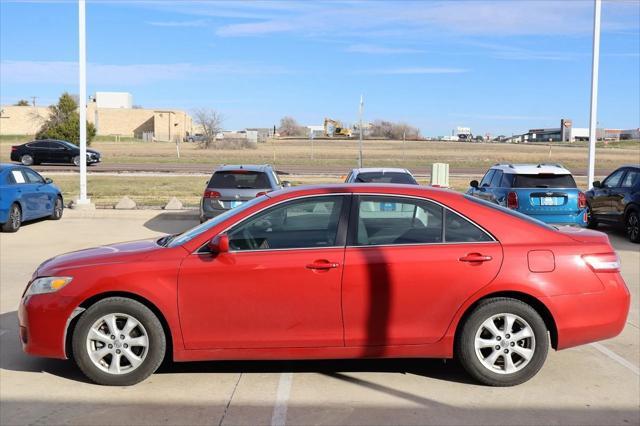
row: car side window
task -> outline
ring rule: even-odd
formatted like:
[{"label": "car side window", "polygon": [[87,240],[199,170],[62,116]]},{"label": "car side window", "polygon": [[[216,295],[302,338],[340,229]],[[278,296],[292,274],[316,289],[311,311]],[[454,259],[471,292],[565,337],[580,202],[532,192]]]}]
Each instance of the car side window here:
[{"label": "car side window", "polygon": [[425,200],[387,196],[361,196],[359,204],[357,222],[353,224],[355,231],[355,239],[354,244],[359,246],[437,243],[442,242],[442,222],[443,208],[435,203]]},{"label": "car side window", "polygon": [[501,187],[502,185],[502,180],[503,174],[502,170],[496,170],[492,178],[490,186],[493,187]]},{"label": "car side window", "polygon": [[30,148],[45,148],[47,147],[46,142],[33,142],[26,145]]},{"label": "car side window", "polygon": [[486,242],[493,241],[493,238],[483,230],[467,219],[457,213],[450,210],[446,210],[445,217],[445,241],[450,243],[467,242]]},{"label": "car side window", "polygon": [[40,175],[33,171],[29,169],[23,169],[22,171],[24,174],[28,183],[39,184],[44,183],[43,179]]},{"label": "car side window", "polygon": [[615,172],[604,180],[603,185],[603,187],[608,188],[614,188],[619,186],[620,182],[625,171],[626,170],[622,169]]},{"label": "car side window", "polygon": [[640,171],[634,170],[628,170],[626,175],[623,181],[621,186],[624,188],[631,188],[639,184],[640,182]]},{"label": "car side window", "polygon": [[11,176],[13,179],[14,183],[19,184],[23,184],[27,183],[25,177],[20,169],[13,169],[15,170],[11,170]]},{"label": "car side window", "polygon": [[495,170],[494,169],[490,169],[485,175],[481,181],[480,183],[480,187],[486,187],[490,186],[490,183],[492,179],[495,172]]},{"label": "car side window", "polygon": [[345,196],[319,196],[290,201],[270,208],[253,216],[231,229],[228,233],[230,248],[237,251],[252,250],[287,249],[332,247],[336,245],[340,217],[345,200]]}]

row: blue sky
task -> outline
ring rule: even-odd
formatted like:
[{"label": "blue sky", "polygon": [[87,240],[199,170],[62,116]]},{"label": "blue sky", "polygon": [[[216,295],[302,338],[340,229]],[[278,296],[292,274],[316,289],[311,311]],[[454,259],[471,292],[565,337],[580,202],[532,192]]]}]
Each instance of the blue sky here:
[{"label": "blue sky", "polygon": [[[360,93],[365,96],[365,120],[383,119],[405,121],[420,128],[424,135],[447,135],[454,126],[470,126],[475,134],[513,134],[539,127],[557,127],[561,117],[572,118],[576,127],[587,127],[589,113],[593,1],[361,1],[305,2],[288,1],[87,1],[88,91],[130,91],[135,103],[149,108],[216,108],[226,117],[224,125],[230,129],[275,125],[283,115],[292,115],[304,124],[320,124],[325,116],[353,123],[357,118]],[[63,90],[77,94],[77,3],[73,1],[0,1],[0,103],[8,104],[37,95],[39,104],[51,104]],[[640,127],[640,1],[603,1],[600,79],[599,126],[615,128]]]}]

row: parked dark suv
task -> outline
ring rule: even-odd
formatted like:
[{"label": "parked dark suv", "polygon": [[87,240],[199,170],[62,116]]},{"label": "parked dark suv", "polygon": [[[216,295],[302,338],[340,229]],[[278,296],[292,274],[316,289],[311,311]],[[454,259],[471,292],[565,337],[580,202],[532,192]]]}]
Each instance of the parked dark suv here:
[{"label": "parked dark suv", "polygon": [[[32,141],[18,146],[12,146],[10,157],[12,161],[19,162],[26,166],[36,165],[42,163],[67,163],[80,166],[80,151],[79,147],[67,141],[48,139]],[[101,154],[97,151],[91,149],[87,149],[87,164],[97,163],[101,161]]]},{"label": "parked dark suv", "polygon": [[628,238],[635,243],[640,243],[640,165],[630,165],[618,168],[601,182],[597,181],[593,182],[593,188],[586,192],[588,208],[588,226],[593,229],[600,223],[606,223],[616,225],[624,225]]},{"label": "parked dark suv", "polygon": [[225,165],[215,170],[205,189],[200,206],[200,221],[203,222],[268,192],[281,189],[291,185],[286,181],[280,182],[276,172],[270,165]]}]

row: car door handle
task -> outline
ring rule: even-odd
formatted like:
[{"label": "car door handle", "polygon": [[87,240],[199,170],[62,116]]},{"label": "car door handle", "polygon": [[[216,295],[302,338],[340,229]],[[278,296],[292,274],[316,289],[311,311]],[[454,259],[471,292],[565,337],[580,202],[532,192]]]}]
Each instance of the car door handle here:
[{"label": "car door handle", "polygon": [[327,270],[336,268],[340,265],[339,264],[334,262],[330,262],[326,260],[318,260],[310,264],[307,264],[306,267],[307,269],[316,270]]},{"label": "car door handle", "polygon": [[459,261],[464,262],[469,262],[473,263],[478,262],[482,262],[491,261],[492,257],[487,255],[483,255],[479,253],[471,253],[467,255],[459,258]]}]

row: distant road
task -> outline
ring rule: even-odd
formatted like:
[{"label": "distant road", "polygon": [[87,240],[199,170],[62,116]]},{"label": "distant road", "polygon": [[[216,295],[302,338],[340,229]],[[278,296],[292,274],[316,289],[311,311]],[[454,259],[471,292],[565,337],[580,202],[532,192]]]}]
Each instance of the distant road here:
[{"label": "distant road", "polygon": [[[135,173],[144,172],[155,173],[206,174],[211,173],[219,165],[204,163],[123,163],[119,164],[107,163],[102,163],[88,167],[88,173]],[[347,174],[349,166],[320,166],[298,165],[277,165],[275,169],[286,173],[300,175],[334,175]],[[36,170],[43,172],[72,172],[80,170],[72,165],[40,165],[32,167]],[[487,171],[486,167],[479,168],[450,168],[450,174],[469,175],[482,175]],[[415,175],[430,175],[431,167],[409,167]],[[575,176],[587,176],[587,169],[571,170]],[[614,170],[596,169],[596,176],[605,176]]]}]

